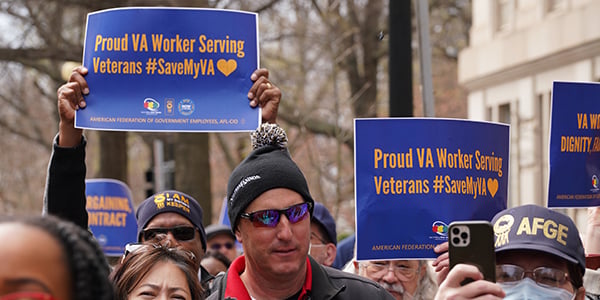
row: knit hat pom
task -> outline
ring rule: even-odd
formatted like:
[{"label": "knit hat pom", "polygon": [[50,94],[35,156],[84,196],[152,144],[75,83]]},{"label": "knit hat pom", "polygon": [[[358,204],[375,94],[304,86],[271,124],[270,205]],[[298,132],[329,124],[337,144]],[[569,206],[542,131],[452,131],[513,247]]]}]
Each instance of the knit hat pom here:
[{"label": "knit hat pom", "polygon": [[287,136],[284,130],[276,124],[264,123],[261,126],[251,134],[252,149],[255,150],[262,147],[272,145],[277,146],[283,148],[287,147],[287,143],[288,141]]}]

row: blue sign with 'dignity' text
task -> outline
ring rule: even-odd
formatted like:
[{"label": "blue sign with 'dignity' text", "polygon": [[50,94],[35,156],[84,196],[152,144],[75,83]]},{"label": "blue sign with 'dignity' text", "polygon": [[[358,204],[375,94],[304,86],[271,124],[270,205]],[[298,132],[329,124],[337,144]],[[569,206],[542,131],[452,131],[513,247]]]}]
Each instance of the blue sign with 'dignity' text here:
[{"label": "blue sign with 'dignity' text", "polygon": [[600,84],[596,83],[570,82],[554,82],[553,87],[550,138],[550,157],[548,207],[577,207],[600,206],[600,96]]},{"label": "blue sign with 'dignity' text", "polygon": [[131,192],[127,185],[120,181],[112,179],[86,179],[86,207],[88,214],[88,226],[101,246],[106,256],[119,256],[123,254],[127,243],[137,242],[137,226]]},{"label": "blue sign with 'dignity' text", "polygon": [[250,107],[247,95],[253,83],[249,77],[258,68],[258,22],[256,13],[227,10],[179,8],[116,8],[88,14],[83,59],[83,64],[89,71],[85,78],[88,82],[90,93],[85,96],[87,107],[76,112],[75,127],[108,130],[155,131],[253,131],[260,123],[260,109]]},{"label": "blue sign with 'dignity' text", "polygon": [[491,220],[496,213],[506,208],[507,200],[509,149],[509,125],[494,123],[452,119],[418,118],[389,118],[385,119],[355,119],[355,179],[357,260],[417,259],[437,257],[432,248],[447,240],[448,225],[453,221],[464,220]]}]

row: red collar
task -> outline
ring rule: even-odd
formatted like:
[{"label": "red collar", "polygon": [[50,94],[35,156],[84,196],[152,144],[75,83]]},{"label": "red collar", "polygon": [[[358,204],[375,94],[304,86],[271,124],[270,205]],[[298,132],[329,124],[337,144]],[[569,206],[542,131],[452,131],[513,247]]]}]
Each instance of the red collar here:
[{"label": "red collar", "polygon": [[[251,300],[250,296],[240,276],[240,275],[245,269],[245,256],[243,255],[234,260],[230,266],[227,275],[226,289],[225,292],[224,299]],[[312,272],[310,262],[307,256],[306,260],[307,270],[305,279],[299,298],[297,299],[307,299],[310,293],[312,285]]]}]

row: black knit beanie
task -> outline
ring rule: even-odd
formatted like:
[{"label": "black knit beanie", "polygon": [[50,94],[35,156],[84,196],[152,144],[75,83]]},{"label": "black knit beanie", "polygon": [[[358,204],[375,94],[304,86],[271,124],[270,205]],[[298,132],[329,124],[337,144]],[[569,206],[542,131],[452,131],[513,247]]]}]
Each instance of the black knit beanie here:
[{"label": "black knit beanie", "polygon": [[284,130],[277,125],[264,123],[255,131],[251,135],[253,150],[248,157],[237,166],[229,178],[227,189],[227,196],[228,214],[233,231],[237,228],[238,221],[240,216],[252,201],[266,191],[277,188],[287,188],[300,194],[305,201],[314,204],[304,175],[292,159],[287,149],[287,136]]}]

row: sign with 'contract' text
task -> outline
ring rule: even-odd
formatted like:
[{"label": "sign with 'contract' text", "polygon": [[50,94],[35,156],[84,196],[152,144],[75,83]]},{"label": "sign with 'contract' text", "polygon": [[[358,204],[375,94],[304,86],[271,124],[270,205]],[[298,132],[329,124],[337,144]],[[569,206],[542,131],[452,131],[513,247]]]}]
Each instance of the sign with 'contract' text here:
[{"label": "sign with 'contract' text", "polygon": [[137,226],[131,192],[127,185],[120,181],[112,179],[86,179],[86,209],[88,213],[88,225],[104,252],[108,256],[119,256],[123,254],[127,243],[137,242]]}]

